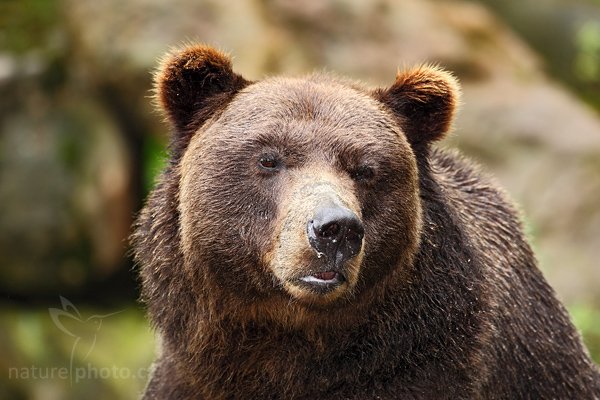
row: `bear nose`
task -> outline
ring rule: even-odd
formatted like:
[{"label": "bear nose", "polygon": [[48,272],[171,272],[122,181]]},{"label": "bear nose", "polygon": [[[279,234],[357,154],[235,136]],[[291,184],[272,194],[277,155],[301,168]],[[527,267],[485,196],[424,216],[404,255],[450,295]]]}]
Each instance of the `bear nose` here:
[{"label": "bear nose", "polygon": [[344,207],[338,206],[329,206],[318,209],[315,214],[313,219],[309,221],[307,231],[310,245],[317,251],[320,258],[323,255],[337,267],[341,266],[344,262],[356,256],[360,251],[364,234],[364,228],[358,217],[350,210]]}]

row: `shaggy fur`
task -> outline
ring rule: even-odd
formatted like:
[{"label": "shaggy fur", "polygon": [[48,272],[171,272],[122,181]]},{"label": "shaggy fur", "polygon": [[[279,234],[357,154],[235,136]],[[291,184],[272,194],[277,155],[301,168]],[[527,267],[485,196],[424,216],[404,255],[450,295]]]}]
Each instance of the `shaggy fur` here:
[{"label": "shaggy fur", "polygon": [[[143,283],[143,295],[152,322],[163,341],[144,399],[590,399],[600,397],[600,378],[567,314],[540,273],[513,207],[496,185],[458,155],[433,149],[431,143],[444,137],[450,127],[458,98],[458,84],[449,74],[429,65],[400,73],[391,88],[369,91],[358,84],[328,75],[313,75],[299,79],[269,79],[253,84],[232,72],[229,58],[210,48],[197,45],[167,57],[155,78],[158,102],[174,128],[170,163],[137,220],[133,241]],[[306,240],[306,222],[324,199],[341,203],[360,218],[366,230],[362,251],[341,270],[349,278],[326,296],[296,285],[297,277],[328,268]],[[260,168],[259,159],[273,159],[272,168]]]}]

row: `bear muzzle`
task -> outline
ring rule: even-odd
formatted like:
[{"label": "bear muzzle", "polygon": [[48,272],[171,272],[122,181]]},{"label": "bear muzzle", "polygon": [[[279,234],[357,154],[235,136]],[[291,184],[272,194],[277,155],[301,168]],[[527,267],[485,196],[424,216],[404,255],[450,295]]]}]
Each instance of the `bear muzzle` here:
[{"label": "bear muzzle", "polygon": [[294,181],[290,182],[291,190],[283,210],[284,217],[278,225],[277,238],[272,255],[268,259],[268,263],[275,275],[292,296],[310,303],[327,303],[345,294],[351,293],[357,282],[365,244],[365,228],[361,219],[359,205],[352,186],[339,177],[326,175],[322,171],[319,177],[303,174],[295,177]]},{"label": "bear muzzle", "polygon": [[309,286],[314,290],[321,291],[326,291],[344,283],[346,279],[344,272],[344,264],[349,260],[357,256],[360,252],[364,235],[364,228],[359,218],[350,210],[345,207],[337,205],[329,205],[318,209],[313,218],[307,223],[307,234],[310,245],[315,251],[319,259],[323,258],[327,270],[313,273],[300,278],[303,284]]}]

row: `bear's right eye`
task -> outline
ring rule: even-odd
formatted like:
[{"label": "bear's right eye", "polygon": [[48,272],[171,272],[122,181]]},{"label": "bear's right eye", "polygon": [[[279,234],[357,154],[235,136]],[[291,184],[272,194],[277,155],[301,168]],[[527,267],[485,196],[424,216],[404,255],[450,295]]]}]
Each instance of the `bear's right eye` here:
[{"label": "bear's right eye", "polygon": [[351,176],[354,180],[359,181],[367,181],[371,180],[374,176],[374,171],[372,170],[374,169],[369,166],[365,165],[363,165],[351,172]]},{"label": "bear's right eye", "polygon": [[279,169],[279,163],[276,157],[272,155],[263,155],[259,160],[259,164],[261,168],[267,171],[275,171]]}]

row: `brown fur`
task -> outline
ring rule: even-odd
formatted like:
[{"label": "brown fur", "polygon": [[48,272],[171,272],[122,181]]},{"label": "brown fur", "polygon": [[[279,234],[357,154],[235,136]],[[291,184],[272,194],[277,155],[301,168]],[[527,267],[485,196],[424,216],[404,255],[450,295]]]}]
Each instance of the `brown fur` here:
[{"label": "brown fur", "polygon": [[[458,97],[457,81],[438,68],[426,66],[400,73],[391,88],[370,91],[354,83],[324,74],[295,79],[272,78],[253,84],[232,72],[229,58],[207,47],[195,46],[169,56],[156,76],[158,101],[174,127],[171,161],[137,220],[133,240],[143,282],[143,294],[152,321],[162,339],[162,351],[144,397],[148,399],[322,399],[593,398],[600,395],[600,378],[566,313],[539,272],[513,208],[493,183],[457,155],[430,149],[430,143],[443,137],[450,127]],[[334,201],[353,211],[366,227],[361,253],[344,265],[349,280],[323,297],[295,284],[296,277],[325,268],[306,240],[306,221],[323,201]],[[257,161],[266,154],[277,159],[277,168],[271,172],[260,168]],[[366,166],[372,174],[360,175]]]}]

